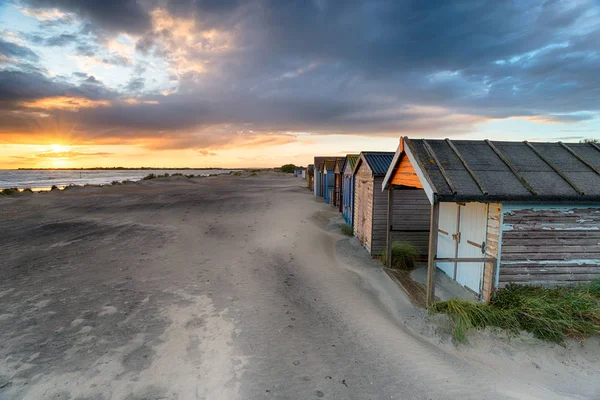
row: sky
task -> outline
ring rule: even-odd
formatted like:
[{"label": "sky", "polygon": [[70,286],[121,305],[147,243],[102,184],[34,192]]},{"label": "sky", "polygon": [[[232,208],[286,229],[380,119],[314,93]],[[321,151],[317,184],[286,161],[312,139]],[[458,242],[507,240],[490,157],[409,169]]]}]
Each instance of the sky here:
[{"label": "sky", "polygon": [[600,138],[600,3],[596,0],[451,1],[387,0],[368,1],[288,0],[0,0],[0,168],[39,167],[270,167],[290,163],[307,166],[316,155],[341,155],[363,151],[396,151],[398,137],[550,141],[579,141],[585,138]]}]

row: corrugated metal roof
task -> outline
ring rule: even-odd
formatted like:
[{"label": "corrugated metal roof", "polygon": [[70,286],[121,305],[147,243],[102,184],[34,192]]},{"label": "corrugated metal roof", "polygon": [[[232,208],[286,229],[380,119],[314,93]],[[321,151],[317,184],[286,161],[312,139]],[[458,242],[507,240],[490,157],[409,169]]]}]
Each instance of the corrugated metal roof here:
[{"label": "corrugated metal roof", "polygon": [[360,155],[358,154],[348,154],[345,159],[344,164],[342,167],[344,170],[348,164],[350,165],[350,169],[353,170]]},{"label": "corrugated metal roof", "polygon": [[421,170],[440,201],[493,201],[596,202],[600,201],[600,147],[595,144],[582,143],[516,142],[461,140],[446,140],[414,139],[404,138],[405,150],[410,152],[418,164],[414,166]]},{"label": "corrugated metal roof", "polygon": [[361,154],[364,158],[372,171],[373,174],[377,176],[384,175],[386,174],[390,165],[395,154],[394,152],[362,152]]}]

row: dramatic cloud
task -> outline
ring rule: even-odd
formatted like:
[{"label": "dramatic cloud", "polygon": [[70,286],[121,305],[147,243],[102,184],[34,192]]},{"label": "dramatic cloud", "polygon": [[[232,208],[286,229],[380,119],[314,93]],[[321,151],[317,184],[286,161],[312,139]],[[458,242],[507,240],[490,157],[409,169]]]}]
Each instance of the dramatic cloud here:
[{"label": "dramatic cloud", "polygon": [[[379,135],[434,135],[466,133],[488,119],[513,118],[543,124],[562,123],[575,124],[597,120],[600,112],[600,52],[600,6],[595,0],[510,2],[496,0],[463,2],[406,0],[398,1],[155,0],[135,1],[22,0],[22,10],[42,22],[60,20],[50,33],[23,32],[23,43],[0,41],[0,57],[12,60],[11,68],[0,69],[0,109],[22,113],[0,122],[0,135],[10,128],[33,135],[40,118],[60,120],[74,137],[93,140],[140,139],[153,148],[192,148],[209,153],[230,143],[247,146],[279,144],[297,140],[297,133]],[[53,72],[65,67],[39,49],[61,51],[83,71]],[[38,62],[47,70],[25,70],[18,62]]]}]

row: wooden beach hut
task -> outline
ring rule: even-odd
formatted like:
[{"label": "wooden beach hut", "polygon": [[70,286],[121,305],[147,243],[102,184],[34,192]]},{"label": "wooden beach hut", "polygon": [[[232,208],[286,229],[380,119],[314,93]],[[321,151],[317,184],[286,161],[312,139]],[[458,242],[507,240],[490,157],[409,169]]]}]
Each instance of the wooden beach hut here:
[{"label": "wooden beach hut", "polygon": [[309,164],[307,167],[306,176],[307,182],[307,186],[309,190],[314,191],[314,166],[313,164]]},{"label": "wooden beach hut", "polygon": [[381,186],[385,175],[394,156],[394,152],[361,152],[353,171],[354,179],[354,215],[353,220],[354,234],[371,255],[380,256],[386,245],[387,201],[387,193],[381,192]]},{"label": "wooden beach hut", "polygon": [[351,226],[353,225],[353,211],[354,189],[354,178],[353,171],[360,154],[348,154],[344,160],[342,169],[343,173],[342,180],[342,189],[343,193],[342,198],[342,213],[346,223]]},{"label": "wooden beach hut", "polygon": [[322,197],[322,164],[327,157],[314,157],[314,180],[313,185],[314,195]]},{"label": "wooden beach hut", "polygon": [[[453,140],[411,139],[404,137],[381,187],[394,199],[399,187],[412,187],[424,190],[429,202],[430,226],[427,290],[428,304],[433,302],[436,270],[444,273],[488,302],[495,289],[511,283],[546,286],[576,285],[600,277],[600,150],[600,146],[590,143],[548,143]],[[394,227],[396,213],[390,213],[387,225]]]},{"label": "wooden beach hut", "polygon": [[334,171],[334,198],[333,205],[342,213],[342,204],[343,198],[342,187],[343,165],[346,158],[337,158],[335,162]]},{"label": "wooden beach hut", "polygon": [[334,196],[334,191],[335,175],[334,171],[336,160],[335,158],[325,160],[323,164],[323,196],[326,204],[332,204]]}]

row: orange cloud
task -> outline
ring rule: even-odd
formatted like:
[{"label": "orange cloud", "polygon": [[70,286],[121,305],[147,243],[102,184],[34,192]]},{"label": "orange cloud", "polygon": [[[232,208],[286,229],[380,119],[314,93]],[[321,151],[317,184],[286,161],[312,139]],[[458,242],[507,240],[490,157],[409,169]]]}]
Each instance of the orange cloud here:
[{"label": "orange cloud", "polygon": [[80,108],[88,108],[105,106],[109,106],[110,102],[106,100],[92,100],[80,97],[58,96],[56,97],[49,97],[27,102],[21,102],[20,105],[27,108],[51,110],[58,109],[56,110],[79,111]]}]

